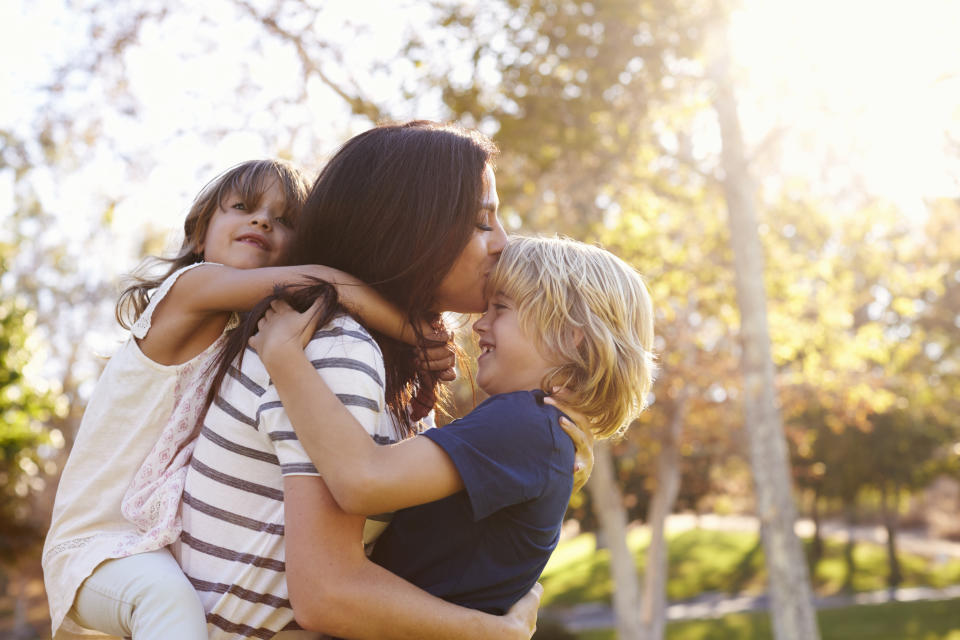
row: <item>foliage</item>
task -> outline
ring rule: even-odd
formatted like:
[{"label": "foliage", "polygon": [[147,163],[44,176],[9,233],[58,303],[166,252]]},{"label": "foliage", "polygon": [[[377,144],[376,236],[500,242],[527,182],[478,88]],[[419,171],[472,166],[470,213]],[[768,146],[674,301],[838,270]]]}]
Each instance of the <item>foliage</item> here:
[{"label": "foliage", "polygon": [[[26,373],[37,354],[37,343],[32,338],[36,316],[17,296],[0,299],[0,559],[10,560],[25,547],[35,544],[42,524],[31,517],[30,502],[33,493],[43,488],[46,463],[44,448],[50,443],[50,433],[45,423],[58,411],[63,411],[63,404],[57,402],[57,395],[44,387]],[[0,246],[0,268],[10,251],[9,247]]]},{"label": "foliage", "polygon": [[[761,594],[766,583],[763,556],[758,536],[752,533],[693,529],[669,537],[669,570],[667,593],[670,600],[684,600],[709,592]],[[583,534],[561,544],[554,553],[541,578],[544,589],[543,602],[546,607],[609,601],[612,587],[607,553],[596,549],[593,534]],[[939,588],[960,582],[960,560],[939,563],[929,558],[901,553],[900,557],[904,572],[903,586],[930,586]],[[857,573],[853,581],[854,591],[871,591],[886,587],[886,556],[883,547],[861,542],[856,549]],[[821,596],[839,593],[846,578],[842,543],[828,541],[823,556],[812,575],[814,589]],[[643,570],[649,535],[638,529],[627,540],[635,555],[638,570]]]}]

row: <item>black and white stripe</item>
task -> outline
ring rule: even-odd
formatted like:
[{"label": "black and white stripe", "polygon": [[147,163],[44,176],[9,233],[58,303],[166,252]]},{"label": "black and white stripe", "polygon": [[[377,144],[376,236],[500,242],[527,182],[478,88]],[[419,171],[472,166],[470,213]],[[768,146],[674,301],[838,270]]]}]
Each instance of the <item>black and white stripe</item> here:
[{"label": "black and white stripe", "polygon": [[[212,638],[268,638],[280,630],[296,628],[283,573],[286,561],[284,552],[283,479],[284,475],[319,475],[300,444],[266,372],[255,352],[247,351],[240,370],[231,371],[207,415],[190,466],[182,503],[183,533],[177,549],[184,570],[196,588],[206,609]],[[375,342],[354,320],[342,316],[316,333],[305,351],[319,374],[377,442],[393,442],[394,427],[385,409],[382,356]],[[389,514],[370,519],[381,530]]]}]

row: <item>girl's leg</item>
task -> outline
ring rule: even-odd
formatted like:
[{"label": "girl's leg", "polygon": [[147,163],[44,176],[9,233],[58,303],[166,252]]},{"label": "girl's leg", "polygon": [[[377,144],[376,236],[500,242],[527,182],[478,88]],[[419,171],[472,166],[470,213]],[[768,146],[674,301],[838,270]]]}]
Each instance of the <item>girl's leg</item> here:
[{"label": "girl's leg", "polygon": [[103,562],[79,588],[70,616],[81,625],[107,633],[140,640],[156,640],[174,638],[181,640],[207,640],[207,629],[204,611],[196,592],[168,550],[164,549]]}]

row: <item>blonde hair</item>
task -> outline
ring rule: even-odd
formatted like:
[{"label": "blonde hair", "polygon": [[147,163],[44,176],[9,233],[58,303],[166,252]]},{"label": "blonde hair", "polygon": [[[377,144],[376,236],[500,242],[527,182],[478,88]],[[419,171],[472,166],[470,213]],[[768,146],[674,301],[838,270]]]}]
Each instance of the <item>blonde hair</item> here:
[{"label": "blonde hair", "polygon": [[560,364],[544,377],[540,387],[548,394],[556,385],[567,388],[565,402],[586,416],[596,437],[605,438],[622,434],[645,407],[655,368],[652,350],[654,335],[652,302],[640,274],[624,261],[604,249],[561,237],[528,237],[512,236],[507,244],[488,283],[488,293],[502,293],[516,304],[520,328],[529,337],[544,356]]},{"label": "blonde hair", "polygon": [[[199,249],[203,242],[211,219],[217,211],[222,209],[224,200],[231,191],[253,209],[274,180],[278,181],[284,196],[284,216],[295,222],[305,201],[309,188],[308,180],[299,170],[283,160],[265,159],[244,162],[234,166],[219,175],[205,185],[194,201],[184,223],[184,238],[178,253],[171,258],[149,257],[128,278],[129,284],[121,293],[115,309],[115,316],[122,327],[129,328],[148,305],[152,291],[177,270],[194,263],[204,261]],[[152,276],[148,274],[156,264],[164,264],[168,266],[161,275]]]}]

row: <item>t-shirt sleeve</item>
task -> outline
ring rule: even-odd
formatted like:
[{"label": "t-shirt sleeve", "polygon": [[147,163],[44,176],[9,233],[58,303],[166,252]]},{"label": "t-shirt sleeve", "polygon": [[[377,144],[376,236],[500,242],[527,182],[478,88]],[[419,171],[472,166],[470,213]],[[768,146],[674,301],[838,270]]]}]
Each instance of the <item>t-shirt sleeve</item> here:
[{"label": "t-shirt sleeve", "polygon": [[491,397],[466,416],[443,427],[426,431],[420,436],[430,438],[448,454],[461,476],[476,520],[480,520],[503,508],[538,497],[543,492],[548,469],[557,450],[555,434],[550,424],[554,412],[537,406],[531,397],[525,393]]},{"label": "t-shirt sleeve", "polygon": [[[379,440],[389,437],[390,433],[384,433],[384,368],[379,348],[367,332],[354,322],[333,322],[316,333],[304,351],[317,372],[350,412],[372,437]],[[280,402],[276,388],[270,384],[260,406],[260,428],[273,442],[283,475],[319,475],[315,467],[300,442]],[[315,420],[322,420],[323,416],[315,416]],[[301,429],[311,427],[302,424]]]}]

